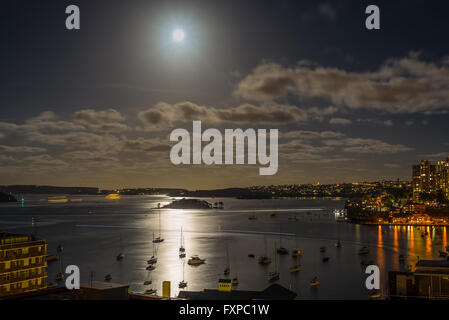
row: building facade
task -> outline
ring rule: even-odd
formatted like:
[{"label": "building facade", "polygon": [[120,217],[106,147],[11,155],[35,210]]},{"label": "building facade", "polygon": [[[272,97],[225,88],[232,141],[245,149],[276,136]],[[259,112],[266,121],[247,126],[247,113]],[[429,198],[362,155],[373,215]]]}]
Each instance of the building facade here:
[{"label": "building facade", "polygon": [[422,194],[433,194],[436,190],[436,167],[429,162],[431,161],[426,160],[422,160],[420,164],[413,166],[413,200],[420,203]]},{"label": "building facade", "polygon": [[425,195],[434,195],[441,194],[445,200],[449,200],[449,157],[443,161],[438,161],[436,166],[427,160],[422,160],[420,164],[413,166],[413,179],[412,183],[413,187],[413,201],[417,203],[423,202]]},{"label": "building facade", "polygon": [[45,289],[46,287],[46,267],[47,243],[43,240],[38,240],[31,236],[27,235],[9,234],[10,233],[0,232],[0,298],[6,296]]}]

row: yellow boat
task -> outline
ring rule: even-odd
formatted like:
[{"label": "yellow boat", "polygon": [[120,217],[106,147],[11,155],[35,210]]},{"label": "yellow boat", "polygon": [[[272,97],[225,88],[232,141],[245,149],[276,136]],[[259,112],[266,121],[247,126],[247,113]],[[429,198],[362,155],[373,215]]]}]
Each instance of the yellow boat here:
[{"label": "yellow boat", "polygon": [[105,197],[108,199],[113,200],[120,199],[120,195],[118,194],[109,194]]},{"label": "yellow boat", "polygon": [[68,202],[68,201],[67,197],[63,196],[58,196],[60,197],[48,197],[47,200],[49,203],[64,203]]}]

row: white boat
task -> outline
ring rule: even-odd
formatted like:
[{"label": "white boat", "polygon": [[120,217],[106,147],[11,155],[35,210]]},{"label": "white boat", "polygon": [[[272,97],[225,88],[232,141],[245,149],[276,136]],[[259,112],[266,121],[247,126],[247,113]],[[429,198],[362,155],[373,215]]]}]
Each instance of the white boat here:
[{"label": "white boat", "polygon": [[191,265],[200,265],[205,263],[206,259],[202,259],[200,258],[196,255],[194,256],[192,256],[191,259],[188,260],[188,264]]}]

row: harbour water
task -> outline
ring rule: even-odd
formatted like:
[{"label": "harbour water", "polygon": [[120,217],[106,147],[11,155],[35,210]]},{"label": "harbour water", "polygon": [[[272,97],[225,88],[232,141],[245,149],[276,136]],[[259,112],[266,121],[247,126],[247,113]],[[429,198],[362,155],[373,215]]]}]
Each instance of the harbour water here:
[{"label": "harbour water", "polygon": [[[223,201],[225,208],[221,210],[190,210],[156,209],[158,204],[165,205],[173,200],[167,196],[123,196],[119,199],[110,200],[102,196],[73,196],[81,201],[62,203],[49,203],[45,200],[51,195],[26,195],[24,205],[10,204],[0,204],[0,230],[16,233],[33,233],[48,242],[49,253],[56,253],[57,245],[62,244],[64,249],[62,262],[64,266],[71,264],[79,266],[81,273],[81,282],[89,282],[92,271],[96,280],[103,281],[105,275],[110,274],[113,282],[129,284],[131,291],[141,292],[153,287],[161,293],[162,281],[171,281],[172,296],[178,296],[178,283],[183,279],[183,261],[178,255],[181,239],[181,226],[185,237],[186,256],[198,255],[206,260],[205,264],[198,266],[189,266],[185,260],[184,277],[188,284],[186,290],[216,289],[219,278],[223,278],[223,272],[226,266],[226,246],[229,251],[231,269],[230,278],[238,276],[239,282],[238,288],[244,290],[262,290],[270,285],[266,275],[275,268],[274,258],[275,248],[280,243],[289,250],[299,246],[303,253],[299,261],[302,267],[300,272],[291,275],[288,269],[297,262],[289,255],[277,255],[280,275],[278,283],[298,293],[297,299],[369,299],[369,293],[365,286],[365,268],[361,266],[361,260],[372,260],[380,267],[382,287],[386,289],[388,270],[404,270],[409,264],[413,265],[419,259],[439,259],[439,251],[448,244],[447,227],[369,226],[337,222],[332,213],[334,209],[343,209],[344,200],[323,199],[311,200],[287,199],[259,200],[219,199],[203,199],[211,203]],[[159,230],[165,240],[156,247],[158,260],[155,271],[146,271],[147,261],[153,253],[153,233],[159,237]],[[58,271],[59,262],[49,262],[47,283],[56,283],[55,278]],[[257,264],[257,257],[266,252],[272,259],[272,264],[265,266]],[[311,289],[309,282],[315,275],[319,275],[320,285]],[[361,256],[357,253],[362,246],[369,246],[369,255]],[[117,262],[116,257],[121,250],[125,253],[125,258]],[[153,280],[151,285],[143,286],[145,280]],[[342,247],[336,249],[335,244],[340,239]],[[399,260],[400,254],[405,255],[404,263]],[[326,246],[326,252],[319,252],[322,246]],[[321,262],[325,256],[330,258],[328,262]],[[33,232],[32,217],[36,224]],[[284,233],[282,237],[271,233]],[[424,231],[428,232],[428,236],[421,236]],[[247,257],[251,252],[256,258]]]}]

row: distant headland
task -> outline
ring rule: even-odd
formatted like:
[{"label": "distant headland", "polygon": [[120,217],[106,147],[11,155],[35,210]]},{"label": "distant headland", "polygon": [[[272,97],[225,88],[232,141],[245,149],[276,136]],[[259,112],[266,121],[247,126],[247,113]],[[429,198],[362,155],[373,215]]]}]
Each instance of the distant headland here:
[{"label": "distant headland", "polygon": [[167,205],[166,205],[161,208],[172,209],[212,209],[213,205],[210,203],[206,201],[197,199],[187,199],[183,198],[185,199],[176,200]]}]

